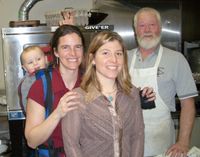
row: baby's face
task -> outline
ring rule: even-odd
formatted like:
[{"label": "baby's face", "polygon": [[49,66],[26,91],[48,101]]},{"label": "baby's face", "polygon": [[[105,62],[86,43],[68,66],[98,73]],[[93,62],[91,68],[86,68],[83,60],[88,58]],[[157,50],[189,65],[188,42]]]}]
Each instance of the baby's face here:
[{"label": "baby's face", "polygon": [[36,72],[34,71],[41,69],[46,68],[46,58],[43,52],[41,51],[36,50],[32,50],[28,52],[23,55],[23,68],[30,74],[32,74]]}]

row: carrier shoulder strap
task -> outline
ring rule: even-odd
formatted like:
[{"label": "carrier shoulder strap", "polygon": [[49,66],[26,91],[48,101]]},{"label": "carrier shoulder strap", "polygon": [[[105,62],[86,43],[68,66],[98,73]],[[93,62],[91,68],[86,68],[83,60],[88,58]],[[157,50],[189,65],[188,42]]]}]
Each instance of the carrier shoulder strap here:
[{"label": "carrier shoulder strap", "polygon": [[[43,87],[44,93],[45,112],[45,118],[46,118],[51,114],[53,105],[53,99],[52,82],[52,68],[47,68],[49,69],[45,69],[38,71],[38,72],[36,76],[36,80],[37,79],[41,78],[42,80]],[[52,157],[56,157],[55,151],[54,150],[54,144],[52,139],[50,138],[49,137],[48,142],[49,156]]]},{"label": "carrier shoulder strap", "polygon": [[47,68],[49,69],[45,69],[39,70],[36,74],[36,79],[40,79],[41,77],[43,86],[44,93],[44,97],[45,109],[46,119],[49,116],[52,111],[53,99],[52,83],[51,81],[52,79],[52,68]]}]

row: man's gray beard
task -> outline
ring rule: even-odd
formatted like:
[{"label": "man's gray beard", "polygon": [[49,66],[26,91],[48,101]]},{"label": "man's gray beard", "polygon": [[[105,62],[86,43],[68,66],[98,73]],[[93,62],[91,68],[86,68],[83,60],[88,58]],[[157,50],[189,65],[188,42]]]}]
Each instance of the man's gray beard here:
[{"label": "man's gray beard", "polygon": [[145,38],[143,38],[137,37],[137,40],[140,47],[144,49],[151,49],[155,47],[160,43],[161,37],[162,36],[157,36],[155,37],[151,40],[145,40]]}]

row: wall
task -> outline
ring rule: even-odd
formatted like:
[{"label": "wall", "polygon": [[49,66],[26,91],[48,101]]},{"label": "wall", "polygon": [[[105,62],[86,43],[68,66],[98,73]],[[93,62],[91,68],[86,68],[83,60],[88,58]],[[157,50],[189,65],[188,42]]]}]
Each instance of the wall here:
[{"label": "wall", "polygon": [[[72,7],[76,9],[80,9],[81,8],[90,10],[93,6],[93,0],[43,0],[35,4],[29,13],[29,20],[40,20],[40,23],[45,23],[45,19],[44,15],[46,11],[54,11],[61,10],[67,7]],[[20,7],[24,1],[25,0],[0,0],[0,18],[1,20],[0,25],[0,29],[5,27],[9,27],[9,22],[12,21],[17,21],[18,19],[18,12]],[[4,80],[3,60],[2,43],[2,39],[0,42],[0,88],[1,89],[5,89]]]}]

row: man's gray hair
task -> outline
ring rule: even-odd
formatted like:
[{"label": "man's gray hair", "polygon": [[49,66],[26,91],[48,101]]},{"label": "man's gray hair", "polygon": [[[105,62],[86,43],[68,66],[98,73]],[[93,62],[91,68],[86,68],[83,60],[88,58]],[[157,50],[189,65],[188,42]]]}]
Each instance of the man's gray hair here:
[{"label": "man's gray hair", "polygon": [[139,9],[136,13],[134,17],[133,25],[135,29],[136,29],[138,17],[141,13],[146,12],[147,12],[155,14],[156,17],[159,23],[160,27],[162,26],[161,18],[160,14],[156,9],[148,7],[144,7],[144,8]]}]

